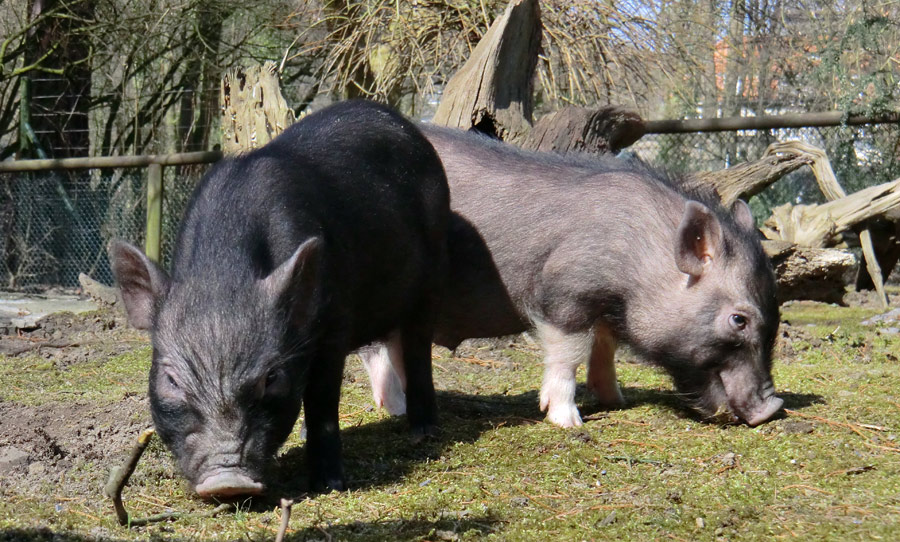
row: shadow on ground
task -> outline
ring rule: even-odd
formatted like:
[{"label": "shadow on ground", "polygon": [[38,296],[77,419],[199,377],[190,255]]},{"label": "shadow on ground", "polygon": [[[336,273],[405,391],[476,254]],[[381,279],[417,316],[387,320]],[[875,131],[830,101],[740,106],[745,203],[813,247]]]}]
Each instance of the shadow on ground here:
[{"label": "shadow on ground", "polygon": [[[288,541],[297,542],[312,540],[345,540],[349,538],[360,539],[401,541],[415,541],[430,538],[455,539],[456,535],[466,534],[477,537],[486,536],[502,529],[503,522],[488,514],[474,517],[437,519],[433,521],[412,519],[369,522],[354,522],[337,525],[321,525],[299,528],[295,525],[293,530],[284,538]],[[0,542],[94,542],[98,540],[95,536],[53,531],[45,528],[37,529],[18,529],[0,530]],[[98,539],[108,542],[122,542],[126,539],[104,536]],[[157,535],[150,535],[151,540],[162,539]],[[181,538],[163,538],[167,540],[181,540]]]},{"label": "shadow on ground", "polygon": [[[445,450],[458,443],[471,443],[477,441],[483,433],[501,426],[512,427],[527,424],[543,423],[543,414],[539,409],[538,391],[530,391],[515,395],[471,395],[450,391],[437,392],[442,429],[438,435],[417,443],[411,442],[405,417],[395,417],[342,430],[345,470],[349,487],[354,490],[388,486],[398,482],[409,474],[419,463],[440,460]],[[273,488],[273,493],[296,496],[305,495],[308,489],[303,446],[297,446],[287,451],[280,459],[280,470],[275,478],[285,482]],[[674,391],[634,388],[623,388],[627,403],[623,410],[647,404],[662,406],[675,412],[682,417],[700,421],[700,416],[688,408]],[[824,401],[821,396],[810,394],[782,393],[786,408],[799,409]],[[582,415],[587,418],[602,417],[607,411],[592,403],[582,385],[578,391],[578,397],[586,400],[581,405]]]}]

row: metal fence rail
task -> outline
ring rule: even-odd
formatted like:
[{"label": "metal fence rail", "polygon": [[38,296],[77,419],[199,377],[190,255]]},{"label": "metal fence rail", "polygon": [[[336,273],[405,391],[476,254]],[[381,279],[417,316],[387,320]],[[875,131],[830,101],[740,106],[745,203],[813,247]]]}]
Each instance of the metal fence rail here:
[{"label": "metal fence rail", "polygon": [[[167,264],[182,212],[197,181],[221,155],[218,151],[163,155],[15,161],[0,162],[0,288],[22,290],[77,286],[78,273],[84,272],[105,283],[113,282],[105,251],[110,238],[122,238],[144,247],[150,257]],[[900,177],[900,125],[896,116],[877,119],[847,118],[838,113],[812,115],[688,121],[649,121],[650,132],[628,150],[650,163],[676,173],[717,170],[760,157],[768,144],[798,138],[826,149],[841,184],[849,192]],[[767,217],[772,207],[785,202],[805,203],[822,201],[810,172],[800,170],[752,199],[751,205],[757,218]]]},{"label": "metal fence rail", "polygon": [[222,158],[221,152],[199,152],[167,155],[83,158],[0,162],[0,288],[25,291],[78,286],[77,276],[83,272],[100,281],[111,283],[112,277],[106,254],[109,239],[121,238],[143,246],[150,257],[157,261],[167,262],[181,215],[195,184],[212,163]]}]

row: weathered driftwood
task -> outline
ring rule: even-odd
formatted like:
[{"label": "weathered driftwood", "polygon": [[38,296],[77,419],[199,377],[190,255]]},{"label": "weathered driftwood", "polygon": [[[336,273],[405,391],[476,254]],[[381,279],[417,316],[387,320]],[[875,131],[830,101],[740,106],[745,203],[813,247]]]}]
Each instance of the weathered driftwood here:
[{"label": "weathered driftwood", "polygon": [[694,190],[712,188],[726,207],[730,207],[737,199],[747,200],[760,192],[781,178],[805,165],[812,165],[815,161],[815,157],[789,144],[776,143],[769,146],[760,160],[743,163],[723,170],[694,173],[685,180],[685,187]]},{"label": "weathered driftwood", "polygon": [[771,260],[776,273],[777,287],[777,296],[780,303],[794,299],[802,299],[827,302],[841,303],[845,290],[845,274],[857,264],[856,256],[849,250],[830,248],[816,248],[804,247],[785,241],[766,240],[762,242],[764,250]]},{"label": "weathered driftwood", "polygon": [[[848,196],[838,182],[824,150],[801,141],[792,141],[781,144],[797,152],[806,154],[813,158],[812,169],[820,189],[830,202],[822,206],[810,206],[796,214],[783,206],[773,210],[772,222],[800,237],[793,238],[780,237],[810,247],[824,246],[824,240],[833,238],[835,233],[841,232],[900,205],[900,180],[882,185],[887,191],[873,187]],[[858,233],[867,269],[883,307],[888,307],[889,301],[885,290],[881,271],[872,241],[871,233],[866,226]],[[786,222],[787,218],[799,221],[790,225]],[[822,244],[812,243],[821,240]]]},{"label": "weathered driftwood", "polygon": [[642,118],[634,111],[617,106],[607,106],[595,110],[574,106],[564,108],[544,116],[537,121],[532,129],[521,142],[522,147],[530,150],[560,152],[615,153],[641,138],[646,131]]},{"label": "weathered driftwood", "polygon": [[226,154],[235,154],[261,147],[280,133],[295,121],[294,113],[288,106],[281,92],[275,62],[268,61],[261,66],[253,66],[243,70],[232,70],[224,75],[221,86],[221,93],[223,140],[223,149]]},{"label": "weathered driftwood", "polygon": [[[881,269],[883,282],[888,279],[900,259],[900,207],[890,210],[883,215],[869,220],[864,223],[870,232],[876,259]],[[860,266],[856,275],[855,287],[856,291],[875,289],[875,284],[866,267]],[[854,230],[859,229],[854,226]]]},{"label": "weathered driftwood", "polygon": [[449,81],[433,120],[437,124],[467,129],[474,128],[509,142],[518,142],[531,128],[533,105],[533,78],[541,41],[540,7],[537,0],[512,0],[503,15],[494,22],[472,53],[471,57]]},{"label": "weathered driftwood", "polygon": [[[889,210],[900,206],[900,179],[891,182],[868,188],[842,198],[819,205],[795,205],[786,204],[773,209],[773,214],[764,224],[762,230],[767,238],[790,241],[800,245],[812,247],[826,247],[834,243],[838,234],[866,220],[883,214]],[[870,277],[874,279],[875,287],[883,304],[888,306],[880,271],[868,229],[859,234]]]}]

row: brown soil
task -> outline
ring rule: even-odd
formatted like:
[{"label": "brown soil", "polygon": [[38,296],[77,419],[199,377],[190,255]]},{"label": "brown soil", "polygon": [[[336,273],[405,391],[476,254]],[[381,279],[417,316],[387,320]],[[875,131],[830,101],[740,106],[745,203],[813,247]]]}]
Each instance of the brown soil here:
[{"label": "brown soil", "polygon": [[[66,485],[68,494],[96,494],[111,466],[129,450],[136,435],[151,424],[146,396],[127,393],[123,399],[113,404],[100,405],[73,398],[72,403],[48,402],[38,407],[0,400],[0,495],[7,492],[33,492],[56,485]],[[0,354],[13,358],[39,357],[52,362],[59,369],[90,361],[95,362],[112,358],[148,343],[146,335],[127,326],[124,316],[110,309],[79,315],[64,313],[50,315],[38,321],[38,328],[20,332],[15,336],[0,336]],[[84,468],[93,464],[100,468]]]}]

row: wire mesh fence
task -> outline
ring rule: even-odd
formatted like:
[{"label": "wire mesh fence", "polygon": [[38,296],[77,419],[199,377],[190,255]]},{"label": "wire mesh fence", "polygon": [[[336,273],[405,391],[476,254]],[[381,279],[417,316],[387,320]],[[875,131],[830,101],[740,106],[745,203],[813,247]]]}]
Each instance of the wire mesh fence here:
[{"label": "wire mesh fence", "polygon": [[[65,171],[0,173],[0,288],[21,291],[39,291],[54,287],[68,288],[77,286],[79,273],[85,273],[97,280],[109,284],[113,281],[105,249],[110,239],[119,238],[143,246],[145,235],[147,168],[118,168]],[[208,166],[197,165],[164,168],[163,259],[167,263],[179,221],[191,191]]]},{"label": "wire mesh fence", "polygon": [[[113,282],[105,250],[110,239],[121,238],[143,247],[145,237],[147,168],[105,168],[73,171],[44,171],[33,173],[0,173],[0,289],[35,291],[55,287],[71,288],[78,285],[78,275],[83,272],[106,284]],[[768,145],[777,141],[797,139],[825,148],[839,180],[847,192],[900,178],[900,124],[869,125],[668,134],[648,134],[629,149],[644,160],[674,173],[717,170],[760,158]],[[164,185],[162,231],[162,259],[166,266],[171,256],[173,242],[185,207],[196,183],[209,168],[206,164],[163,167]],[[823,201],[810,171],[800,170],[777,182],[749,202],[758,220],[768,217],[773,207],[782,203],[814,203]]]},{"label": "wire mesh fence", "polygon": [[[839,181],[847,193],[900,178],[900,123],[883,123],[854,126],[837,126],[662,134],[647,134],[629,149],[645,161],[674,173],[681,173],[718,170],[761,158],[770,143],[799,140],[824,148]],[[753,198],[750,203],[757,221],[769,216],[773,207],[786,203],[801,204],[822,203],[824,199],[809,168],[803,168],[786,176]]]}]

